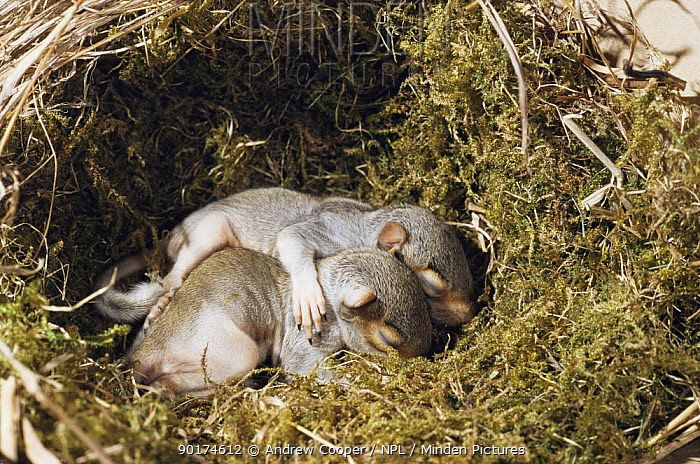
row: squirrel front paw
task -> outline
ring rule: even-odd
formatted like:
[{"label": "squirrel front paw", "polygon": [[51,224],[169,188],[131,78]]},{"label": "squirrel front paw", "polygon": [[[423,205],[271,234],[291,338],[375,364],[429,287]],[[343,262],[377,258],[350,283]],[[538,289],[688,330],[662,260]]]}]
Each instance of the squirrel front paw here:
[{"label": "squirrel front paw", "polygon": [[319,332],[323,329],[323,320],[325,320],[325,300],[320,285],[315,281],[301,282],[293,285],[292,291],[293,295],[293,315],[298,329],[303,328],[310,343],[312,343],[313,333],[313,327]]}]

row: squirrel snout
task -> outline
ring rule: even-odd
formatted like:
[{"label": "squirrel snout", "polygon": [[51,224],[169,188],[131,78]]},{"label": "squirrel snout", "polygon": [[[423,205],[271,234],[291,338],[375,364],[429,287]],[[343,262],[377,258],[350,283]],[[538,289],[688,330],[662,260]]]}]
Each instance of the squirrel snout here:
[{"label": "squirrel snout", "polygon": [[[396,350],[401,358],[409,358],[424,355],[428,349],[424,348],[430,347],[428,342],[427,346],[422,340],[410,339],[399,332],[399,330],[384,322],[377,322],[370,326],[370,333],[366,336],[372,346],[379,351],[386,354],[391,349]],[[423,335],[418,333],[414,336],[419,337]],[[429,339],[431,334],[425,334]]]},{"label": "squirrel snout", "polygon": [[470,300],[462,297],[455,291],[450,291],[441,297],[437,298],[428,297],[428,302],[431,309],[431,318],[438,324],[454,327],[465,323],[471,320],[476,314],[476,305]]}]

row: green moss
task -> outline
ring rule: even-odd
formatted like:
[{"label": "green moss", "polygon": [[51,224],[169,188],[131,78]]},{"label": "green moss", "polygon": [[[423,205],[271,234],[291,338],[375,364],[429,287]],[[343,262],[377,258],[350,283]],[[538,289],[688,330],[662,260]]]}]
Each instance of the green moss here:
[{"label": "green moss", "polygon": [[[236,4],[213,0],[164,25],[147,25],[152,45],[98,60],[86,91],[80,73],[60,85],[40,114],[57,154],[56,195],[52,197],[53,170],[41,169],[24,184],[15,228],[1,228],[2,262],[29,266],[48,249],[48,267],[40,279],[2,276],[1,335],[36,372],[60,355],[71,356],[45,374],[64,387],[45,386],[51,397],[105,446],[120,444],[123,462],[176,461],[179,444],[319,445],[299,425],[338,445],[383,443],[527,446],[526,462],[635,462],[645,450],[642,444],[679,413],[700,375],[698,247],[700,172],[697,115],[675,103],[667,90],[653,86],[639,93],[612,94],[581,68],[573,35],[557,35],[534,9],[495,2],[521,56],[530,91],[531,173],[522,172],[516,81],[503,47],[486,19],[466,1],[437,2],[421,14],[415,5],[355,9],[356,50],[372,50],[375,26],[395,31],[393,55],[380,45],[369,54],[350,54],[325,32],[346,26],[347,4],[319,3],[314,20],[326,27],[285,35],[312,21],[284,3],[250,2],[213,30]],[[310,192],[356,196],[377,204],[401,201],[419,202],[451,222],[471,223],[470,202],[486,210],[482,224],[496,241],[492,273],[484,275],[488,258],[476,250],[474,233],[461,227],[480,289],[481,315],[455,334],[440,333],[432,359],[379,359],[348,355],[333,367],[348,378],[348,385],[318,385],[311,379],[297,379],[288,386],[274,381],[257,391],[238,384],[222,387],[214,397],[171,405],[149,390],[136,394],[128,369],[115,360],[125,347],[124,326],[112,326],[87,306],[67,315],[46,314],[41,305],[74,302],[90,292],[95,276],[108,262],[158,244],[164,232],[198,206],[237,190],[261,185],[281,185]],[[610,181],[609,172],[563,128],[561,114],[582,113],[581,126],[625,173],[624,199],[613,193],[591,211],[584,211],[580,201]],[[29,398],[22,407],[49,447],[68,462],[87,452],[74,436]],[[47,158],[50,149],[36,116],[21,119],[11,145],[23,175]],[[40,240],[53,197],[54,207],[45,247]],[[141,32],[114,45],[125,46],[142,41]],[[292,69],[310,71],[300,82]],[[7,376],[10,367],[0,360],[0,375]],[[236,457],[208,456],[217,462]]]}]

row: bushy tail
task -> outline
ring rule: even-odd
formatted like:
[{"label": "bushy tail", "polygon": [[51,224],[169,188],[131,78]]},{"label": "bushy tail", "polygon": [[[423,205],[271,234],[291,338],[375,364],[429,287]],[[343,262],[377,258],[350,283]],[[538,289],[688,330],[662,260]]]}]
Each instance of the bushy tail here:
[{"label": "bushy tail", "polygon": [[[150,310],[164,292],[162,285],[158,283],[143,282],[136,285],[126,292],[122,292],[112,287],[94,301],[102,315],[118,322],[131,323],[146,317]],[[146,268],[147,264],[144,255],[137,255],[122,260],[116,266],[116,282]],[[97,279],[96,288],[103,288],[109,285],[114,273],[115,266],[106,271]]]}]

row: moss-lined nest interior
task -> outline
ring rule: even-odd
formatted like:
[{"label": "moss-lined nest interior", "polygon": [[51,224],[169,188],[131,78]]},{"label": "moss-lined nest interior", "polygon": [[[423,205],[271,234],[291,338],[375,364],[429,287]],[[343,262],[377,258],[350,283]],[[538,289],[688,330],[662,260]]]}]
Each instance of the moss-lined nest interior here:
[{"label": "moss-lined nest interior", "polygon": [[[178,459],[178,444],[318,445],[318,437],[338,445],[407,444],[527,446],[523,460],[559,462],[633,462],[649,450],[645,443],[698,397],[700,373],[700,169],[699,126],[691,108],[673,101],[672,92],[654,83],[635,93],[608,88],[585,70],[579,58],[582,38],[566,10],[555,13],[546,2],[494,2],[522,59],[528,85],[531,138],[529,172],[522,165],[517,83],[502,43],[480,9],[467,1],[370,3],[209,1],[115,39],[100,59],[79,61],[50,75],[30,99],[0,160],[20,172],[20,195],[13,221],[0,229],[0,264],[30,269],[43,257],[46,268],[30,276],[7,272],[1,276],[0,335],[21,362],[51,381],[42,383],[44,392],[118,461],[142,462]],[[258,391],[236,384],[222,387],[214,397],[169,404],[153,391],[135,389],[129,370],[119,362],[128,329],[103,320],[89,304],[69,313],[48,313],[43,306],[74,303],[90,293],[97,273],[119,258],[157,247],[165,232],[199,206],[245,188],[276,185],[318,194],[339,194],[381,205],[404,201],[426,206],[460,230],[478,283],[479,317],[455,333],[438,334],[434,357],[409,360],[348,355],[335,363],[350,383],[319,386],[310,378],[284,384],[273,381]],[[71,462],[89,452],[85,444],[30,395],[22,395],[22,413],[34,425],[42,442],[62,459]],[[581,201],[611,181],[609,171],[562,125],[562,115],[580,113],[579,125],[624,173],[624,185],[587,211]],[[482,252],[472,216],[488,236]],[[11,375],[10,365],[0,357],[0,379]],[[1,214],[13,205],[8,194]]]}]

